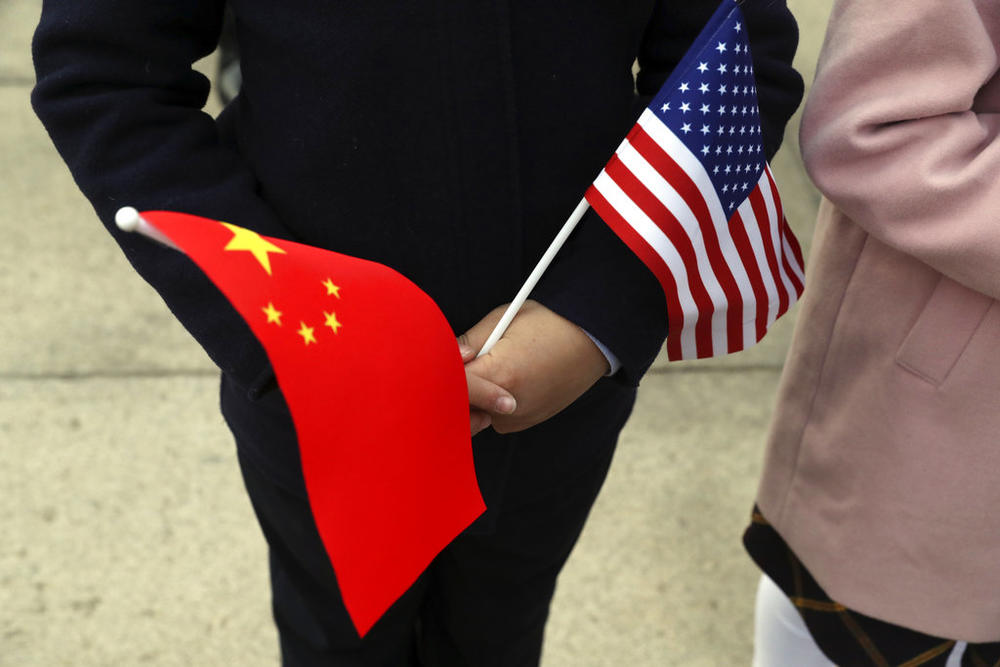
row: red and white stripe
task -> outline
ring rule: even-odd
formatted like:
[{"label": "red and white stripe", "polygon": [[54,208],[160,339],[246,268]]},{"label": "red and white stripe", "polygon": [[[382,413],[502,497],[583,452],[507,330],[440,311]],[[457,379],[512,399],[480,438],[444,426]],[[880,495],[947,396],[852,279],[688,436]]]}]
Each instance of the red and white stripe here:
[{"label": "red and white stripe", "polygon": [[701,161],[651,111],[646,110],[585,196],[593,208],[657,276],[665,292],[668,311],[667,349],[670,360],[704,358],[739,351],[758,343],[772,323],[790,307],[802,293],[804,282],[802,253],[785,220],[774,179],[768,166],[745,200],[731,216],[727,214]]}]

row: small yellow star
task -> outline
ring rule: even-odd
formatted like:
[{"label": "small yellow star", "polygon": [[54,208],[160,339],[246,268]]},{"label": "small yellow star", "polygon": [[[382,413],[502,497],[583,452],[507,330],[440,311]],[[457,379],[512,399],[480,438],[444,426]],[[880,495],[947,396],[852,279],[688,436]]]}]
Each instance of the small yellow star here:
[{"label": "small yellow star", "polygon": [[324,315],[326,319],[325,325],[331,328],[335,334],[338,333],[338,329],[343,325],[337,320],[335,313],[326,313],[324,310]]},{"label": "small yellow star", "polygon": [[329,277],[323,284],[327,290],[327,295],[333,295],[337,298],[340,299],[339,291],[340,287],[334,284]]},{"label": "small yellow star", "polygon": [[314,328],[307,326],[304,322],[300,322],[300,328],[297,333],[304,338],[304,343],[307,347],[311,343],[317,343],[316,339],[314,335]]},{"label": "small yellow star", "polygon": [[220,223],[235,234],[225,247],[225,251],[249,251],[261,265],[270,276],[271,268],[269,258],[269,253],[275,253],[286,254],[284,250],[266,240],[255,232],[227,223]]},{"label": "small yellow star", "polygon": [[268,323],[275,323],[279,326],[281,326],[281,320],[282,312],[276,309],[270,301],[267,306],[260,309],[266,314]]}]

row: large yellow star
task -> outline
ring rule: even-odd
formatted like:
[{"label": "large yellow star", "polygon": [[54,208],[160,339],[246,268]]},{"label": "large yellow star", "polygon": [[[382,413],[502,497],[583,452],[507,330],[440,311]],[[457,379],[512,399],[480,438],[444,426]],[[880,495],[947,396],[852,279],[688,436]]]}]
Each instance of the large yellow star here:
[{"label": "large yellow star", "polygon": [[300,329],[296,332],[303,337],[304,343],[307,347],[311,343],[317,343],[316,339],[314,335],[314,328],[307,326],[304,322],[300,322]]},{"label": "large yellow star", "polygon": [[285,254],[284,250],[266,240],[255,232],[223,222],[222,224],[235,234],[225,247],[225,251],[249,251],[261,265],[270,276],[271,268],[269,258],[269,253],[276,253]]},{"label": "large yellow star", "polygon": [[281,320],[282,312],[277,310],[270,301],[267,306],[260,309],[266,314],[268,323],[275,323],[279,326],[281,326]]},{"label": "large yellow star", "polygon": [[331,281],[333,280],[329,278],[323,283],[327,290],[327,295],[333,295],[337,298],[340,299],[339,291],[340,287],[336,285]]},{"label": "large yellow star", "polygon": [[338,321],[335,313],[326,313],[324,310],[324,315],[326,320],[324,325],[331,328],[335,334],[337,333],[342,324]]}]

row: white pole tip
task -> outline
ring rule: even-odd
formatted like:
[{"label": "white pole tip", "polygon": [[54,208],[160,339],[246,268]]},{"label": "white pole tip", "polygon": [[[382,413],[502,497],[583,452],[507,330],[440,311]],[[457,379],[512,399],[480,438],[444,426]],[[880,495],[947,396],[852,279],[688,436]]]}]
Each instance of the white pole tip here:
[{"label": "white pole tip", "polygon": [[140,216],[138,211],[132,207],[127,206],[119,209],[115,216],[116,225],[122,230],[128,232],[133,232],[137,230],[140,224]]}]

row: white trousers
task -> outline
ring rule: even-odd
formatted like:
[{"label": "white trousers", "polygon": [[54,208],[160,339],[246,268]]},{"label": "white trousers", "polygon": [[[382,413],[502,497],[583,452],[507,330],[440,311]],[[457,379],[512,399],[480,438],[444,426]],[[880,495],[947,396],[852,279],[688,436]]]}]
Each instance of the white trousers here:
[{"label": "white trousers", "polygon": [[[753,667],[837,667],[821,651],[813,639],[800,615],[792,603],[779,587],[768,576],[762,576],[758,586],[755,611],[755,629]],[[965,643],[959,642],[949,657],[946,667],[960,667],[961,657],[965,649]]]}]

